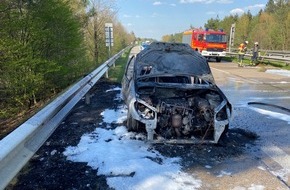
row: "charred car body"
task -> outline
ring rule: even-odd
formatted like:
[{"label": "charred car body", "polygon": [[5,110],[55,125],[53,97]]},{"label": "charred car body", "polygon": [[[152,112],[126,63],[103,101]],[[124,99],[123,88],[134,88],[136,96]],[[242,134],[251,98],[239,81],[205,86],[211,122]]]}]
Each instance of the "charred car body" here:
[{"label": "charred car body", "polygon": [[136,131],[146,131],[148,140],[155,142],[194,143],[198,142],[211,143],[217,143],[223,134],[227,131],[231,114],[231,105],[225,96],[215,83],[210,69],[206,59],[186,44],[154,42],[147,48],[129,60],[126,67],[122,83],[122,96],[128,108],[127,126],[129,130]]}]

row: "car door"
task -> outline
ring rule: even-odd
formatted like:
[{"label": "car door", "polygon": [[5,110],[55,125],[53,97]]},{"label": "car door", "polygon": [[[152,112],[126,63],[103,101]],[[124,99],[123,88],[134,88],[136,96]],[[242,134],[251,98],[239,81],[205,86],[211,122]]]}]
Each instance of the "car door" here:
[{"label": "car door", "polygon": [[135,82],[131,80],[133,80],[134,70],[134,68],[135,56],[132,56],[128,62],[126,66],[124,75],[122,81],[122,95],[124,100],[126,100],[128,98],[130,82]]}]

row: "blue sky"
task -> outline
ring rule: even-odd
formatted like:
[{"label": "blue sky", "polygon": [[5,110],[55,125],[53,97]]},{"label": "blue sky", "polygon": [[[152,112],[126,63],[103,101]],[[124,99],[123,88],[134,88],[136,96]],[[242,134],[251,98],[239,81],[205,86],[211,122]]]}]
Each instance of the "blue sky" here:
[{"label": "blue sky", "polygon": [[231,14],[240,14],[249,10],[255,16],[260,10],[264,8],[268,0],[116,0],[117,4],[117,12],[118,18],[128,31],[129,32],[133,31],[137,37],[146,38],[152,38],[160,41],[163,35],[181,32],[189,28],[191,25],[195,27],[203,27],[209,18],[216,18],[217,16],[221,19]]}]

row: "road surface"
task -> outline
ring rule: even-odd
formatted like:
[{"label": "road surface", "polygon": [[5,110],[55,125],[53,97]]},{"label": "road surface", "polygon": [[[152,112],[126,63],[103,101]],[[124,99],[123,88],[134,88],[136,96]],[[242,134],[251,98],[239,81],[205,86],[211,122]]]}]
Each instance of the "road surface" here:
[{"label": "road surface", "polygon": [[[7,189],[136,189],[188,189],[217,190],[260,190],[265,189],[276,190],[288,190],[290,183],[290,129],[289,109],[290,105],[290,77],[281,76],[259,71],[259,67],[250,67],[240,68],[234,63],[223,62],[219,63],[209,62],[217,83],[233,105],[233,116],[227,138],[219,145],[194,145],[188,146],[176,145],[159,145],[151,146],[137,139],[142,139],[142,135],[129,133],[124,128],[126,117],[126,109],[120,98],[120,84],[109,82],[105,80],[98,82],[91,93],[91,105],[86,105],[84,99],[79,103],[27,165],[13,181]],[[136,47],[132,50],[131,55],[138,53],[140,47]]]},{"label": "road surface", "polygon": [[[217,168],[222,168],[233,174],[228,176],[214,181],[221,186],[228,184],[228,189],[231,189],[238,185],[242,187],[249,187],[249,184],[261,185],[266,189],[288,189],[290,185],[290,128],[289,116],[290,114],[290,77],[274,74],[270,74],[266,72],[260,72],[261,68],[257,67],[237,67],[237,64],[224,62],[222,63],[212,63],[210,65],[215,78],[216,82],[230,100],[234,108],[234,114],[231,129],[236,127],[249,130],[259,135],[259,139],[256,145],[252,147],[240,158],[221,164]],[[204,176],[211,178],[209,174]]]}]

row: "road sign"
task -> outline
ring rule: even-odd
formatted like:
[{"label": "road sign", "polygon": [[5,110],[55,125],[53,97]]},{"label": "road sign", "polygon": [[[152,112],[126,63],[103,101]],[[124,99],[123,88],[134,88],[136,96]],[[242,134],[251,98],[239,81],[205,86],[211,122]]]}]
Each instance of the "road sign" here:
[{"label": "road sign", "polygon": [[105,38],[106,46],[109,47],[113,46],[113,40],[114,42],[113,37],[113,24],[111,23],[105,23]]}]

